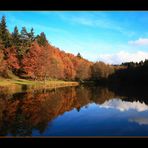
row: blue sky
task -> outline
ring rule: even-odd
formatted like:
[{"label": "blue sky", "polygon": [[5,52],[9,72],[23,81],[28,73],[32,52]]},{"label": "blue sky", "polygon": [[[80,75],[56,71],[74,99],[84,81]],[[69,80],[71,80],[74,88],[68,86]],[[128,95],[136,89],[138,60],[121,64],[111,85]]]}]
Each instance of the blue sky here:
[{"label": "blue sky", "polygon": [[0,18],[2,15],[6,15],[8,29],[12,32],[16,24],[20,30],[24,25],[29,31],[33,27],[36,35],[44,31],[46,35],[49,42],[53,45],[60,48],[60,49],[74,54],[76,55],[79,51],[83,57],[88,59],[92,61],[103,61],[107,63],[114,64],[119,64],[123,62],[130,61],[135,61],[145,60],[148,56],[148,11],[101,11],[29,11],[0,11]]}]

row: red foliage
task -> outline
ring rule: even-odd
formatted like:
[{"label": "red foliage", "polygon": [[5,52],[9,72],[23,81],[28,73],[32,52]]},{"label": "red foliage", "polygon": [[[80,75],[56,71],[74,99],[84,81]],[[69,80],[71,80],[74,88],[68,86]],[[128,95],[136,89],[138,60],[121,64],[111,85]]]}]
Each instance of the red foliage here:
[{"label": "red foliage", "polygon": [[74,80],[75,78],[80,79],[89,79],[90,77],[90,66],[92,63],[82,58],[81,59],[71,54],[68,54],[49,44],[44,47],[43,46],[41,47],[35,42],[34,42],[29,51],[23,56],[22,63],[22,67],[24,71],[24,76],[29,77],[33,79],[39,79],[43,80],[48,79],[59,79]]},{"label": "red foliage", "polygon": [[6,61],[7,65],[10,70],[15,71],[19,69],[20,68],[19,61],[17,57],[17,49],[13,47],[9,48],[6,48],[4,51],[4,52],[6,56]]},{"label": "red foliage", "polygon": [[22,67],[24,72],[23,76],[28,77],[35,79],[37,78],[38,73],[40,66],[40,60],[41,50],[42,48],[38,46],[40,45],[36,44],[33,44],[30,48],[30,50],[26,53],[24,55],[22,61]]},{"label": "red foliage", "polygon": [[5,60],[4,59],[4,55],[2,51],[0,51],[0,76],[1,76],[5,77],[7,72],[7,65]]},{"label": "red foliage", "polygon": [[43,47],[43,46],[41,47],[35,42],[27,53],[23,56],[22,63],[22,67],[24,71],[24,76],[30,77],[30,78],[43,80],[53,78],[59,78],[57,79],[63,78],[63,69],[62,64],[63,66],[61,59],[55,54],[54,56],[54,52],[53,52],[51,47],[47,45],[48,46]]},{"label": "red foliage", "polygon": [[[25,51],[22,56],[22,59],[18,59],[18,56],[17,49],[14,47],[2,49],[5,55],[6,60],[4,60],[7,65],[1,64],[2,65],[17,74],[17,70],[21,69],[20,77],[21,76],[22,76],[26,78],[30,78],[35,80],[58,79],[74,80],[75,79],[82,79],[82,80],[91,78],[90,77],[90,72],[92,63],[82,58],[80,58],[69,53],[66,53],[55,47],[49,44],[45,46],[39,46],[37,42],[35,40],[29,48],[29,50]],[[1,70],[3,68],[1,67],[0,67]]]}]

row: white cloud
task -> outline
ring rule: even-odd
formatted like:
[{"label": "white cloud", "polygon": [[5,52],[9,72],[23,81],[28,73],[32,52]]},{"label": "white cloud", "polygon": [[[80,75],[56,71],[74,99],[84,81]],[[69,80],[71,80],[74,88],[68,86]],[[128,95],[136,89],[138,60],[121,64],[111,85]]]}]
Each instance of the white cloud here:
[{"label": "white cloud", "polygon": [[139,38],[138,40],[132,41],[127,42],[132,45],[138,45],[139,46],[148,45],[148,38]]},{"label": "white cloud", "polygon": [[148,59],[148,52],[139,51],[132,53],[130,53],[126,51],[120,51],[120,52],[112,54],[99,54],[98,57],[99,57],[98,60],[101,61],[111,64],[121,64],[123,62],[132,62],[130,61],[136,62],[140,62],[142,60]]},{"label": "white cloud", "polygon": [[144,103],[145,102],[141,103],[138,101],[131,102],[123,101],[120,99],[114,99],[107,101],[101,105],[99,106],[102,107],[107,108],[111,108],[116,109],[122,111],[127,111],[131,109],[135,110],[139,112],[148,111],[148,106]]},{"label": "white cloud", "polygon": [[134,122],[139,124],[140,125],[148,125],[148,118],[136,118],[132,119],[129,119],[130,122]]}]

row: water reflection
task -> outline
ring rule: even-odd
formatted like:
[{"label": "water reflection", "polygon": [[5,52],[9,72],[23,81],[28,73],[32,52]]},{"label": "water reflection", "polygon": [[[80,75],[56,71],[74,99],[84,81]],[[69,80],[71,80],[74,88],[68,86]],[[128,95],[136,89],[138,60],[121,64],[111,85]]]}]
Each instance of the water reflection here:
[{"label": "water reflection", "polygon": [[108,101],[107,101],[101,105],[101,107],[110,108],[118,109],[118,110],[122,111],[135,110],[139,112],[146,111],[148,111],[148,104],[147,106],[144,102],[142,103],[141,103],[138,101],[129,102],[121,100],[122,99],[113,99]]},{"label": "water reflection", "polygon": [[129,119],[130,122],[135,122],[139,124],[140,125],[148,125],[148,118],[136,118],[132,119]]},{"label": "water reflection", "polygon": [[[57,124],[62,123],[61,127],[66,126],[66,122],[71,123],[71,126],[69,123],[69,130],[74,131],[76,127],[72,127],[76,121],[79,126],[86,119],[88,124],[86,125],[95,129],[94,123],[99,121],[99,115],[102,122],[106,116],[106,120],[110,120],[109,115],[111,115],[113,111],[108,111],[108,109],[115,109],[123,112],[124,111],[134,110],[137,112],[143,112],[148,110],[148,106],[144,101],[139,101],[135,100],[131,100],[126,96],[122,95],[118,95],[117,91],[112,91],[108,88],[87,86],[79,86],[77,87],[72,87],[62,88],[55,90],[42,90],[38,91],[12,94],[7,95],[2,93],[0,95],[0,136],[11,135],[15,136],[17,135],[21,136],[25,136],[33,135],[34,131],[35,135],[45,135],[47,131],[47,135],[51,135],[49,131],[54,131],[53,134],[54,136],[56,129],[54,129],[54,120]],[[128,118],[128,122],[133,123],[137,123],[140,125],[144,125],[148,124],[148,119],[145,114],[141,119],[141,115],[137,116],[133,116]],[[101,115],[100,113],[101,108],[107,109]],[[90,115],[95,117],[89,121]],[[82,131],[85,136],[86,131]],[[68,113],[71,115],[67,116],[67,114]],[[117,112],[119,116],[121,114]],[[94,135],[98,133],[93,133]],[[87,134],[91,134],[90,132]],[[55,120],[61,120],[59,121]]]}]

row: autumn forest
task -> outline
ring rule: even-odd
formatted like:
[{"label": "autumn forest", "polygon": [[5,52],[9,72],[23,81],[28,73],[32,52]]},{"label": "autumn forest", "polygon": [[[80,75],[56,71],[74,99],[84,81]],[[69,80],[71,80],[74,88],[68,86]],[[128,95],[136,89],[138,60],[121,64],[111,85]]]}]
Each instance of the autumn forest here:
[{"label": "autumn forest", "polygon": [[148,35],[145,28],[148,26],[147,12],[66,12],[45,12],[2,12],[0,18],[0,136],[8,137],[21,136],[26,136],[37,137],[42,136],[46,137],[67,136],[142,136],[148,136],[148,95],[147,91],[148,77],[148,54],[147,50],[148,44]]},{"label": "autumn forest", "polygon": [[132,83],[139,82],[148,82],[147,73],[148,75],[148,62],[147,60],[136,63],[133,62],[123,63],[120,65],[110,65],[100,61],[95,62],[95,63],[83,58],[79,52],[76,56],[70,53],[67,53],[58,48],[54,46],[48,41],[44,32],[42,32],[38,35],[34,36],[34,30],[32,27],[29,31],[24,27],[19,31],[16,25],[12,34],[7,28],[6,20],[5,16],[3,16],[0,23],[0,77],[5,78],[9,78],[10,72],[17,76],[23,79],[34,80],[39,80],[43,81],[48,80],[55,80],[78,81],[82,82],[89,81],[101,82],[101,81],[126,83],[127,81]]}]

